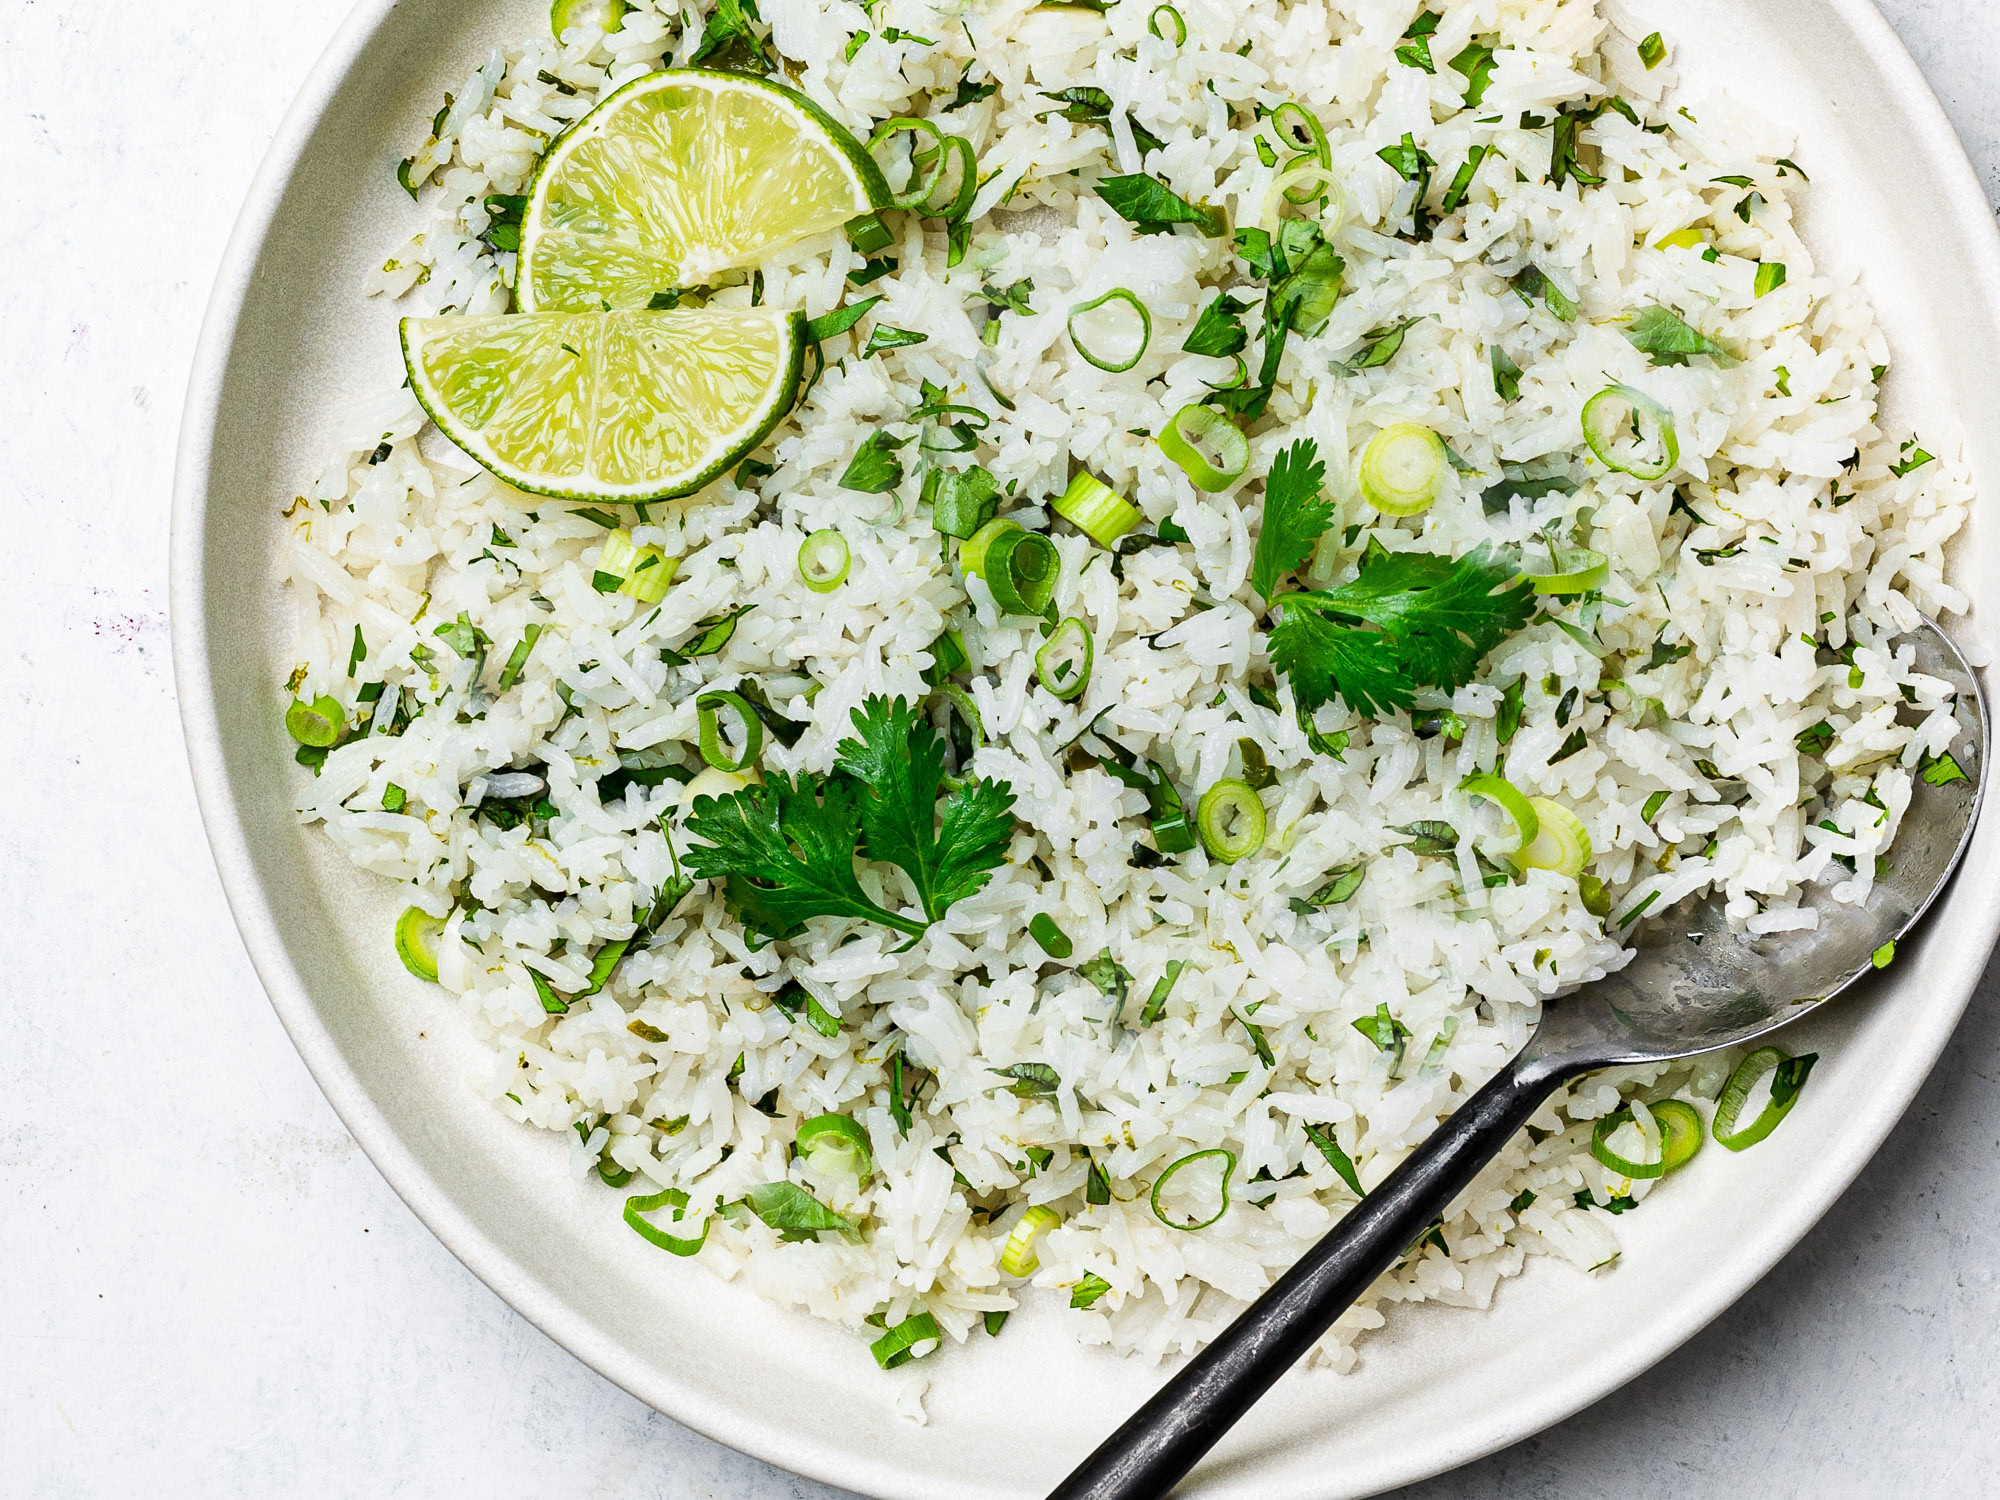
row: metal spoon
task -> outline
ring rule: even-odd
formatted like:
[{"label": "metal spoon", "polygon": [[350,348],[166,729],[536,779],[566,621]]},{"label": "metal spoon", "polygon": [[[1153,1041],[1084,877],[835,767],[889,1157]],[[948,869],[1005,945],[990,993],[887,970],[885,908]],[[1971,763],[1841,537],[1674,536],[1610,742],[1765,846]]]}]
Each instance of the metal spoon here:
[{"label": "metal spoon", "polygon": [[1560,1085],[1598,1068],[1671,1061],[1754,1040],[1812,1010],[1874,970],[1873,956],[1913,927],[1946,884],[1967,845],[1982,798],[1988,727],[1982,691],[1970,668],[1942,632],[1928,622],[1912,634],[1917,669],[1952,686],[1961,734],[1951,751],[1969,778],[1934,787],[1920,779],[1895,842],[1893,862],[1862,907],[1833,903],[1830,888],[1844,870],[1802,892],[1801,903],[1821,913],[1815,930],[1755,937],[1729,927],[1717,897],[1675,912],[1640,935],[1628,967],[1549,1005],[1527,1046],[1288,1271],[1058,1486],[1048,1500],[1161,1500],[1222,1436],[1430,1226]]}]

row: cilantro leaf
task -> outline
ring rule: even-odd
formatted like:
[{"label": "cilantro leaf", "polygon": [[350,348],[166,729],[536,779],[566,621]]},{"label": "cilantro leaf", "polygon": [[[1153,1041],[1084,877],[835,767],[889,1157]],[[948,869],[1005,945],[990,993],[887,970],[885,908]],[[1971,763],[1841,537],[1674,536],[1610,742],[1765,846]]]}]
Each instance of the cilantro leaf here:
[{"label": "cilantro leaf", "polygon": [[1409,329],[1424,319],[1419,316],[1404,319],[1394,324],[1374,329],[1367,333],[1354,356],[1347,360],[1332,362],[1334,373],[1351,376],[1365,370],[1387,365],[1401,349]]},{"label": "cilantro leaf", "polygon": [[1252,572],[1253,587],[1267,600],[1274,594],[1279,578],[1303,564],[1332,522],[1335,508],[1323,491],[1326,469],[1314,441],[1302,438],[1281,451],[1274,460],[1266,481],[1262,520]]},{"label": "cilantro leaf", "polygon": [[952,99],[943,106],[940,113],[948,113],[982,101],[997,92],[998,84],[990,79],[977,82],[972,81],[969,68],[961,78]]},{"label": "cilantro leaf", "polygon": [[[1056,91],[1042,91],[1043,97],[1058,101],[1064,108],[1039,113],[1036,117],[1039,122],[1057,114],[1074,123],[1100,125],[1110,132],[1109,118],[1115,103],[1109,93],[1098,86],[1069,87]],[[1143,155],[1163,148],[1164,141],[1128,116],[1128,122],[1135,144]]]},{"label": "cilantro leaf", "polygon": [[1270,638],[1272,664],[1290,679],[1296,702],[1307,713],[1338,696],[1359,714],[1373,717],[1412,706],[1418,688],[1457,689],[1471,680],[1481,659],[1511,632],[1525,625],[1533,611],[1532,586],[1501,553],[1486,545],[1455,560],[1432,553],[1370,551],[1356,579],[1335,589],[1288,594],[1277,600],[1282,615]]},{"label": "cilantro leaf", "polygon": [[784,1240],[809,1240],[821,1232],[836,1232],[852,1236],[857,1228],[853,1222],[829,1208],[803,1189],[787,1180],[751,1186],[742,1201],[759,1219],[778,1231]]},{"label": "cilantro leaf", "polygon": [[1229,292],[1218,294],[1203,310],[1184,341],[1182,348],[1186,352],[1204,356],[1223,357],[1238,353],[1247,346],[1248,336],[1242,324],[1242,314],[1251,305],[1247,299],[1241,301]]},{"label": "cilantro leaf", "polygon": [[1647,355],[1654,367],[1687,366],[1694,355],[1707,356],[1724,368],[1739,362],[1724,347],[1700,333],[1670,309],[1657,305],[1644,308],[1633,316],[1623,330],[1628,341]]},{"label": "cilantro leaf", "polygon": [[1193,224],[1205,237],[1218,238],[1228,233],[1226,217],[1222,208],[1189,202],[1157,178],[1144,173],[1106,177],[1095,186],[1099,197],[1121,217],[1137,225],[1141,233],[1165,232],[1177,223]]},{"label": "cilantro leaf", "polygon": [[706,66],[763,74],[771,73],[773,66],[752,23],[761,20],[754,0],[717,0],[715,10],[708,18],[700,41],[689,60],[692,66]]},{"label": "cilantro leaf", "polygon": [[1467,109],[1478,107],[1490,85],[1495,65],[1495,51],[1490,45],[1475,42],[1467,46],[1450,61],[1449,66],[1467,79],[1463,97]]},{"label": "cilantro leaf", "polygon": [[849,303],[822,316],[808,320],[806,327],[807,340],[818,343],[849,330],[865,315],[884,299],[880,293],[856,302]]},{"label": "cilantro leaf", "polygon": [[877,428],[860,446],[839,480],[842,487],[865,493],[885,493],[896,488],[904,478],[905,468],[895,452],[910,441],[909,437],[898,438],[891,436],[885,429]]},{"label": "cilantro leaf", "polygon": [[837,750],[837,767],[861,785],[861,819],[870,858],[898,864],[912,880],[927,918],[935,922],[956,902],[979,891],[1002,862],[1013,831],[1013,792],[1009,785],[979,778],[946,797],[940,819],[937,802],[944,783],[944,742],[906,700],[869,697],[851,715],[859,737],[842,741]]},{"label": "cilantro leaf", "polygon": [[[852,714],[859,738],[841,742],[835,774],[822,778],[777,775],[721,798],[697,797],[687,830],[701,842],[688,851],[688,866],[698,876],[723,881],[727,902],[748,927],[771,939],[794,937],[813,916],[842,916],[874,921],[915,938],[957,901],[979,890],[1002,861],[1013,829],[1013,792],[1007,784],[980,779],[953,792],[938,809],[944,769],[944,741],[905,700],[869,699]],[[855,859],[865,833],[867,856],[901,865],[916,886],[926,920],[891,913],[863,892],[855,872]]]},{"label": "cilantro leaf", "polygon": [[722,798],[697,797],[686,828],[699,842],[687,851],[687,866],[699,877],[724,881],[727,903],[749,926],[770,939],[796,936],[813,916],[845,916],[874,921],[912,936],[922,934],[925,924],[885,910],[866,895],[855,876],[854,860],[862,826],[859,789],[838,777],[817,784],[778,773]]}]

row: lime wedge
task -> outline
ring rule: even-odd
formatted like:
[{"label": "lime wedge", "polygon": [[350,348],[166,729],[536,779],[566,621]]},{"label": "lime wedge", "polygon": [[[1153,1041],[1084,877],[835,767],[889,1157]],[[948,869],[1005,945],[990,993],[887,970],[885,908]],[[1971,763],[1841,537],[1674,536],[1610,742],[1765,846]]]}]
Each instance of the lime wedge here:
[{"label": "lime wedge", "polygon": [[516,301],[522,312],[644,308],[655,293],[703,284],[720,272],[754,262],[773,250],[888,205],[891,195],[879,169],[861,143],[809,99],[781,85],[742,75],[703,69],[674,69],[642,77],[618,89],[553,145],[532,185],[522,227]]},{"label": "lime wedge", "polygon": [[787,414],[795,398],[805,343],[803,314],[765,308],[672,310],[404,319],[401,338],[412,389],[440,430],[475,460],[517,488],[558,497],[630,503],[689,494],[701,488],[755,446]]}]

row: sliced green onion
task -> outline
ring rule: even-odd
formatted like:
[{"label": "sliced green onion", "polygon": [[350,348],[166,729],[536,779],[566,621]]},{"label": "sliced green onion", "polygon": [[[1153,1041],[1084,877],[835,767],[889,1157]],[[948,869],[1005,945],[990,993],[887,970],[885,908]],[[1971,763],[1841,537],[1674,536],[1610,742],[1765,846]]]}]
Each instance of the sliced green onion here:
[{"label": "sliced green onion", "polygon": [[890,1328],[870,1346],[870,1352],[883,1370],[892,1370],[912,1360],[925,1357],[941,1343],[942,1335],[935,1318],[927,1312],[919,1312]]},{"label": "sliced green onion", "polygon": [[1525,573],[1536,593],[1552,595],[1582,594],[1602,587],[1609,578],[1609,561],[1604,553],[1590,549],[1550,549],[1547,571]]},{"label": "sliced green onion", "polygon": [[1405,422],[1393,425],[1378,432],[1365,448],[1359,467],[1359,485],[1366,502],[1385,515],[1402,516],[1418,514],[1435,502],[1449,460],[1445,445],[1435,432],[1418,424]]},{"label": "sliced green onion", "polygon": [[[1152,318],[1149,310],[1132,291],[1119,286],[1090,301],[1073,306],[1068,316],[1067,327],[1071,340],[1078,353],[1090,364],[1101,370],[1117,374],[1132,369],[1143,356],[1150,343],[1152,332]],[[1087,329],[1079,329],[1079,320],[1112,302],[1119,302],[1130,308],[1138,320],[1136,340],[1126,337],[1132,352],[1121,362],[1099,352],[1084,340]]]},{"label": "sliced green onion", "polygon": [[844,581],[850,569],[851,553],[848,541],[836,530],[828,528],[813,532],[801,543],[797,556],[798,575],[808,589],[820,593],[830,592]]},{"label": "sliced green onion", "polygon": [[966,728],[969,744],[965,751],[967,757],[985,744],[985,734],[982,717],[970,693],[956,684],[944,683],[937,688],[937,693],[955,710]]},{"label": "sliced green onion", "polygon": [[998,1264],[1004,1274],[1017,1277],[1031,1276],[1039,1267],[1037,1244],[1041,1236],[1061,1223],[1060,1216],[1051,1208],[1040,1204],[1030,1206],[1009,1233],[1003,1245]]},{"label": "sliced green onion", "polygon": [[1197,403],[1183,407],[1159,432],[1157,440],[1163,453],[1186,473],[1192,485],[1208,494],[1222,491],[1241,477],[1249,465],[1249,444],[1242,432],[1225,416],[1211,407]]},{"label": "sliced green onion", "polygon": [[287,710],[284,719],[285,729],[297,743],[318,749],[331,748],[338,743],[346,723],[345,711],[337,699],[330,696],[322,696],[309,704],[302,701],[294,701]]},{"label": "sliced green onion", "polygon": [[594,570],[597,576],[619,580],[612,588],[601,588],[600,592],[616,592],[649,604],[658,603],[663,599],[678,568],[678,559],[665,556],[658,547],[635,545],[629,532],[621,528],[612,530],[606,538]]},{"label": "sliced green onion", "polygon": [[1094,642],[1085,623],[1077,617],[1067,617],[1060,622],[1051,636],[1037,651],[1034,659],[1037,678],[1043,689],[1060,700],[1070,701],[1082,694],[1089,682],[1094,662]]},{"label": "sliced green onion", "polygon": [[[1817,1053],[1792,1057],[1773,1045],[1752,1052],[1740,1062],[1730,1076],[1718,1100],[1710,1132],[1718,1144],[1738,1152],[1765,1139],[1790,1112],[1817,1058]],[[1767,1075],[1771,1076],[1770,1094],[1758,1115],[1749,1125],[1737,1130],[1738,1118],[1754,1087]]]},{"label": "sliced green onion", "polygon": [[[1219,1221],[1229,1209],[1229,1184],[1238,1159],[1234,1152],[1220,1147],[1196,1152],[1178,1159],[1167,1167],[1153,1185],[1149,1201],[1155,1216],[1170,1228],[1186,1232],[1201,1230]],[[1220,1158],[1222,1165],[1222,1174],[1219,1186],[1220,1206],[1207,1218],[1189,1222],[1177,1222],[1161,1207],[1161,1195],[1170,1180],[1177,1174],[1195,1164]]]},{"label": "sliced green onion", "polygon": [[947,629],[936,638],[926,650],[933,659],[932,666],[924,671],[924,681],[935,687],[969,666],[969,655],[959,632]]},{"label": "sliced green onion", "polygon": [[1510,782],[1495,774],[1480,774],[1461,782],[1460,791],[1472,796],[1485,797],[1497,805],[1515,821],[1519,832],[1518,852],[1524,852],[1536,842],[1542,822],[1533,801],[1521,792]]},{"label": "sliced green onion", "polygon": [[[1323,126],[1313,114],[1296,101],[1286,101],[1278,106],[1269,117],[1273,131],[1285,145],[1324,168],[1331,165],[1330,143]],[[1303,134],[1296,133],[1290,124],[1295,121],[1303,128]]]},{"label": "sliced green onion", "polygon": [[1002,615],[1041,615],[1048,608],[1060,577],[1060,556],[1053,542],[1045,534],[1028,531],[1013,520],[995,519],[961,546],[960,560],[964,573],[982,578]]},{"label": "sliced green onion", "polygon": [[[896,135],[905,132],[926,135],[931,143],[925,148],[912,143],[910,160],[911,175],[904,191],[892,196],[892,206],[901,209],[921,209],[925,202],[940,186],[947,167],[944,145],[945,135],[935,121],[915,117],[894,117],[881,123],[870,136],[866,146],[871,156]],[[926,154],[932,158],[928,177],[924,175],[920,162]]]},{"label": "sliced green onion", "polygon": [[[1680,464],[1681,448],[1672,414],[1665,406],[1639,390],[1625,385],[1612,385],[1591,398],[1583,408],[1582,423],[1584,437],[1593,454],[1610,469],[1648,482],[1664,478]],[[1639,450],[1643,441],[1657,446],[1659,456],[1655,461]],[[1617,446],[1621,434],[1629,424],[1632,439],[1621,448]]]},{"label": "sliced green onion", "polygon": [[[1188,32],[1186,22],[1177,8],[1170,4],[1163,4],[1156,7],[1151,13],[1148,20],[1148,31],[1153,37],[1169,40],[1177,47],[1186,43]],[[1161,25],[1164,16],[1165,26]]]},{"label": "sliced green onion", "polygon": [[405,909],[395,924],[394,941],[396,952],[408,971],[420,979],[435,983],[438,979],[437,961],[438,945],[446,923],[444,919],[434,917],[415,905]]},{"label": "sliced green onion", "polygon": [[1652,1103],[1650,1108],[1662,1136],[1662,1163],[1665,1173],[1671,1173],[1687,1163],[1699,1152],[1704,1141],[1704,1129],[1701,1116],[1690,1103],[1676,1099],[1667,1099]]},{"label": "sliced green onion", "polygon": [[[750,703],[736,692],[718,691],[702,694],[697,700],[700,755],[709,766],[720,771],[739,774],[756,761],[762,749],[764,733],[761,720]],[[725,708],[738,720],[738,735],[742,748],[739,756],[731,758],[725,746],[719,716]]]},{"label": "sliced green onion", "polygon": [[[952,221],[961,219],[970,207],[978,187],[978,168],[975,150],[968,138],[949,133],[942,138],[938,167],[927,181],[927,189],[919,206],[924,213]],[[958,167],[955,182],[951,168],[955,161]]]},{"label": "sliced green onion", "polygon": [[1063,961],[1073,954],[1073,942],[1056,922],[1046,913],[1039,913],[1029,921],[1029,934],[1050,958]]},{"label": "sliced green onion", "polygon": [[1226,779],[1216,783],[1205,792],[1198,803],[1196,819],[1200,839],[1210,856],[1224,863],[1232,864],[1255,854],[1265,843],[1267,824],[1266,812],[1258,793],[1242,780]]},{"label": "sliced green onion", "polygon": [[671,1235],[646,1220],[642,1215],[664,1208],[671,1208],[676,1222],[682,1219],[689,1200],[686,1192],[677,1188],[668,1188],[657,1194],[628,1197],[622,1215],[627,1224],[649,1242],[677,1256],[692,1257],[703,1247],[712,1220],[704,1221],[700,1234],[691,1238]]},{"label": "sliced green onion", "polygon": [[1138,509],[1119,497],[1110,487],[1087,472],[1080,472],[1071,481],[1064,493],[1053,502],[1052,508],[1103,547],[1110,548],[1137,526],[1141,517]]},{"label": "sliced green onion", "polygon": [[1590,1146],[1591,1155],[1604,1166],[1622,1176],[1637,1180],[1648,1180],[1662,1177],[1667,1169],[1664,1157],[1648,1162],[1633,1161],[1612,1149],[1607,1143],[1610,1137],[1627,1124],[1633,1125],[1643,1136],[1648,1135],[1630,1107],[1626,1107],[1599,1119],[1593,1129]]},{"label": "sliced green onion", "polygon": [[1581,873],[1592,857],[1593,848],[1587,827],[1566,807],[1547,798],[1528,798],[1530,808],[1538,820],[1538,834],[1511,857],[1513,864],[1522,869],[1545,869],[1573,877]]},{"label": "sliced green onion", "polygon": [[807,1120],[799,1126],[795,1139],[796,1152],[810,1168],[831,1175],[850,1173],[859,1180],[865,1180],[871,1171],[873,1164],[869,1139],[865,1130],[846,1114],[826,1114]]}]

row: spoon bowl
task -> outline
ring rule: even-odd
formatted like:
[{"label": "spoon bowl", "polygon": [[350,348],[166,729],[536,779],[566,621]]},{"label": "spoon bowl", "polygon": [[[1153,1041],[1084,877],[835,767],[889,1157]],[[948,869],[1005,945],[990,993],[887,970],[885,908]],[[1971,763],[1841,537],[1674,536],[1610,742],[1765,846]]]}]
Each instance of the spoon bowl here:
[{"label": "spoon bowl", "polygon": [[1831,858],[1799,896],[1814,925],[1759,936],[1731,920],[1720,894],[1674,908],[1635,933],[1628,964],[1548,1006],[1527,1046],[1050,1494],[1049,1500],[1159,1500],[1384,1271],[1389,1270],[1558,1088],[1584,1073],[1611,1066],[1663,1063],[1755,1041],[1813,1010],[1895,960],[1896,947],[1945,889],[1969,842],[1983,798],[1989,727],[1978,677],[1943,632],[1926,620],[1899,645],[1924,680],[1913,715],[1949,704],[1958,728],[1949,755],[1915,778],[1888,864],[1859,903],[1837,898],[1851,872]]}]

